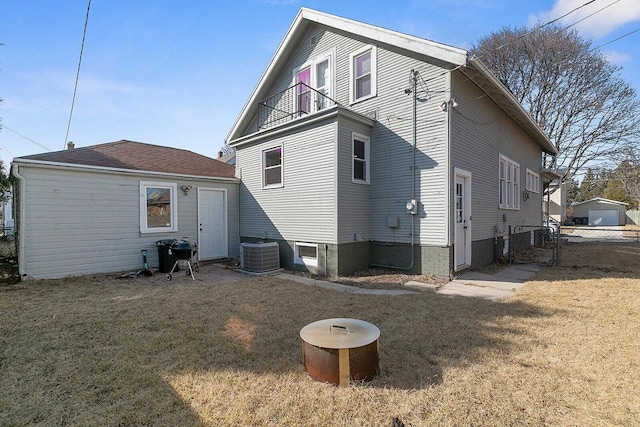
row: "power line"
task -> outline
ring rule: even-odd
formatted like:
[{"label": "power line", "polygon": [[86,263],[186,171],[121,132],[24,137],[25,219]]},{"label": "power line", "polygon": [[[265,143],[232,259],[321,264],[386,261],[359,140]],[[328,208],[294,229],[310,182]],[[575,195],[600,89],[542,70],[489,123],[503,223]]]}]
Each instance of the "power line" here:
[{"label": "power line", "polygon": [[86,14],[83,34],[78,64],[77,71],[74,88],[70,112],[67,129],[64,142],[63,149],[67,146],[66,145],[70,129],[72,118],[75,101],[76,96],[79,77],[81,65],[84,46],[86,35],[87,28],[90,9],[91,4],[91,0],[89,0]]},{"label": "power line", "polygon": [[602,48],[603,47],[607,45],[617,41],[623,38],[631,35],[639,31],[640,31],[640,28],[639,28],[635,30],[634,30],[619,37],[603,44],[596,47],[596,49]]},{"label": "power line", "polygon": [[23,135],[20,133],[9,127],[4,124],[2,126],[3,129],[6,129],[24,139],[48,151],[53,151],[53,150],[28,137]]}]

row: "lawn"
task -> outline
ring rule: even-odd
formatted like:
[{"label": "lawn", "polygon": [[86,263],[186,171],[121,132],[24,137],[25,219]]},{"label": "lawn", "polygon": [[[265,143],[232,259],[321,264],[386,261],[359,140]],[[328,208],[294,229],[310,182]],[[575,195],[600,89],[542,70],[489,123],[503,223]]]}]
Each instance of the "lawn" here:
[{"label": "lawn", "polygon": [[[545,268],[510,298],[499,302],[423,292],[417,295],[389,296],[346,294],[271,278],[251,278],[235,283],[171,282],[160,284],[138,279],[128,281],[89,277],[0,286],[0,425],[85,425],[250,426],[391,426],[402,422],[405,426],[528,425],[579,426],[640,425],[640,244],[580,244],[565,246],[562,267]],[[370,382],[342,388],[313,381],[302,369],[299,330],[310,322],[329,317],[353,317],[371,322],[380,328],[380,375]]]}]

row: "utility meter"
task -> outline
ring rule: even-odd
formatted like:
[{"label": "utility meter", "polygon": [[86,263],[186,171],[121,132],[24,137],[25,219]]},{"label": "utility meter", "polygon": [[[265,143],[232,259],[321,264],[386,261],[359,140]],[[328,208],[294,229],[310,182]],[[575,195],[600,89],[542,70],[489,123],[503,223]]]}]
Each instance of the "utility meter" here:
[{"label": "utility meter", "polygon": [[406,204],[406,208],[409,213],[413,215],[417,214],[417,203],[415,199],[410,199]]}]

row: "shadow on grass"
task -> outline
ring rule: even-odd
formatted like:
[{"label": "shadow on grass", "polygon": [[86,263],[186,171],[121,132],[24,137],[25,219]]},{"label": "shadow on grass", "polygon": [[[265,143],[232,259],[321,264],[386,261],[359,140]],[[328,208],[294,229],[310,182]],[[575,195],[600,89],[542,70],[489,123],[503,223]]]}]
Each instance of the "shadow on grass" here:
[{"label": "shadow on grass", "polygon": [[0,393],[0,406],[8,409],[0,417],[0,424],[21,424],[34,422],[87,424],[148,424],[193,425],[201,421],[188,403],[170,384],[171,378],[185,374],[207,376],[225,372],[237,375],[298,375],[301,382],[307,380],[301,362],[300,329],[313,321],[336,317],[356,318],[371,322],[380,328],[380,374],[367,386],[410,390],[433,386],[441,383],[446,368],[482,363],[484,358],[507,353],[519,346],[518,339],[524,332],[511,326],[510,318],[539,318],[555,314],[518,301],[497,303],[473,298],[443,296],[431,293],[403,296],[378,296],[346,294],[272,278],[249,279],[243,282],[229,283],[155,286],[148,281],[96,283],[80,278],[0,288],[0,310],[6,318],[0,325],[2,339]]}]

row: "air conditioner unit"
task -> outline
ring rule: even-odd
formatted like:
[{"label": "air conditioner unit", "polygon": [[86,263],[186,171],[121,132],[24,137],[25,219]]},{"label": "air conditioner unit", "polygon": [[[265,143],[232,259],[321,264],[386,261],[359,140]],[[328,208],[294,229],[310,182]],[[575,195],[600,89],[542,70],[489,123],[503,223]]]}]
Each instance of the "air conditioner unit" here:
[{"label": "air conditioner unit", "polygon": [[279,252],[279,245],[275,242],[270,242],[268,243],[242,243],[240,250],[240,268],[245,271],[259,273],[274,271],[280,269]]}]

